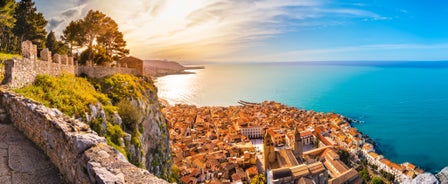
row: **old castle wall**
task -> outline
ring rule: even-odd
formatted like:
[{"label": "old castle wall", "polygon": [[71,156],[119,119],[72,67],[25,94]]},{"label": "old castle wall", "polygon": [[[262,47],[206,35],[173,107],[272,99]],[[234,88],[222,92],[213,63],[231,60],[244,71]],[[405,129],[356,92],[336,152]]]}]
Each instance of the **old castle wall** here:
[{"label": "old castle wall", "polygon": [[51,53],[48,49],[44,49],[40,52],[41,56],[41,60],[37,60],[37,47],[29,41],[24,41],[22,44],[22,53],[23,59],[14,59],[5,61],[5,76],[2,84],[12,88],[18,88],[23,87],[35,81],[38,74],[45,74],[53,76],[57,76],[63,73],[78,75],[84,74],[92,78],[101,78],[115,74],[121,73],[122,74],[129,74],[142,76],[143,66],[137,65],[142,68],[115,67],[97,66],[90,65],[84,66],[77,65],[77,63],[73,61],[73,58],[66,55],[55,54],[51,57]]},{"label": "old castle wall", "polygon": [[[43,150],[64,177],[67,183],[167,183],[166,181],[158,178],[151,174],[146,170],[137,167],[129,163],[123,155],[107,144],[105,138],[98,136],[97,133],[91,130],[88,125],[80,121],[68,117],[56,109],[48,108],[32,100],[28,99],[9,91],[6,91],[0,88],[0,107],[6,110],[9,118],[16,128],[20,131],[39,147]],[[37,48],[29,42],[22,43],[23,60],[16,59],[10,60],[5,62],[5,77],[3,84],[13,88],[18,88],[24,86],[33,82],[38,74],[59,75],[64,72],[78,75],[82,73],[94,78],[99,78],[118,73],[136,74],[136,69],[132,68],[84,66],[77,66],[73,59],[69,57],[56,54],[52,56],[48,50],[41,51],[41,60],[37,60]]]}]

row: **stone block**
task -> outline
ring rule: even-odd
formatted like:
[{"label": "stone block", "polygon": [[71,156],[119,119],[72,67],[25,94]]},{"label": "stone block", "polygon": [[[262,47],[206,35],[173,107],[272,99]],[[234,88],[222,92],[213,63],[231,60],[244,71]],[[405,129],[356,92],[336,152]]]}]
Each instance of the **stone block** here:
[{"label": "stone block", "polygon": [[68,56],[66,55],[61,55],[61,64],[68,64]]},{"label": "stone block", "polygon": [[68,65],[74,65],[74,58],[70,56],[69,58],[68,56]]},{"label": "stone block", "polygon": [[56,53],[56,54],[53,55],[53,62],[56,63],[61,63],[61,56],[60,55]]},{"label": "stone block", "polygon": [[21,45],[22,52],[22,56],[25,58],[32,59],[30,60],[35,60],[37,56],[37,46],[32,44],[32,42],[28,40],[24,41],[23,41]]},{"label": "stone block", "polygon": [[41,60],[43,61],[47,61],[51,62],[52,61],[51,54],[51,50],[50,52],[48,48],[46,48],[44,49],[40,52]]}]

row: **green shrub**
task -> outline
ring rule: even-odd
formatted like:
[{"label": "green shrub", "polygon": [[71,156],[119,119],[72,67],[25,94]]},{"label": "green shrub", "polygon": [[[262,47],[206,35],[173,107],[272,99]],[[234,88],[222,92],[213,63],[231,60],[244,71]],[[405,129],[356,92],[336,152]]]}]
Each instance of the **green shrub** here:
[{"label": "green shrub", "polygon": [[151,80],[147,79],[140,78],[132,75],[126,74],[116,74],[101,80],[101,89],[103,93],[108,94],[109,98],[111,98],[114,104],[119,103],[122,99],[131,98],[138,99],[144,97],[144,93],[148,90],[155,92],[155,88],[156,89]]},{"label": "green shrub", "polygon": [[124,135],[124,132],[120,126],[118,125],[112,125],[108,123],[107,126],[107,137],[109,137],[112,142],[117,145],[120,145],[120,137],[121,139]]},{"label": "green shrub", "polygon": [[135,106],[130,103],[129,101],[124,99],[125,100],[121,100],[117,105],[118,109],[118,113],[122,119],[122,121],[125,126],[126,130],[132,131],[136,130],[139,123],[143,116],[142,112]]},{"label": "green shrub", "polygon": [[106,95],[96,91],[94,87],[85,79],[76,77],[70,74],[63,74],[58,77],[54,77],[47,75],[38,75],[33,85],[15,90],[16,92],[25,96],[25,97],[33,99],[41,103],[46,106],[59,109],[60,111],[69,116],[81,117],[85,119],[85,112],[89,112],[88,104],[93,104],[102,103],[105,107],[111,105],[110,100]]}]

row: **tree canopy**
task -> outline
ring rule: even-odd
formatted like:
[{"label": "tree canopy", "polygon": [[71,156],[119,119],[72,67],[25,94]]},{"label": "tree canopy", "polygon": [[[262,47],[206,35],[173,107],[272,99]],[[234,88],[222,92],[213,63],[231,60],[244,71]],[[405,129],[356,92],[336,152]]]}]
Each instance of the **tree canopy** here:
[{"label": "tree canopy", "polygon": [[4,0],[0,1],[0,51],[7,52],[13,52],[17,49],[13,46],[16,46],[14,34],[12,32],[12,28],[14,27],[16,20],[14,17],[15,10],[16,4],[15,0]]},{"label": "tree canopy", "polygon": [[[80,63],[83,63],[87,60],[91,60],[98,64],[106,62],[112,59],[119,59],[129,54],[129,50],[125,48],[126,46],[126,42],[123,38],[123,34],[118,29],[118,24],[111,18],[99,11],[90,10],[84,18],[79,20],[73,21],[69,24],[63,32],[62,39],[73,48],[72,46],[85,47],[89,48],[83,52]],[[102,60],[98,57],[104,58]]]},{"label": "tree canopy", "polygon": [[67,54],[68,52],[68,48],[65,44],[60,41],[57,40],[54,32],[52,31],[50,31],[46,38],[46,42],[45,44],[48,49],[53,53],[63,54]]},{"label": "tree canopy", "polygon": [[15,10],[14,17],[16,20],[15,24],[13,28],[13,33],[20,39],[20,43],[25,40],[30,40],[37,45],[38,49],[44,48],[45,38],[47,34],[45,28],[48,22],[44,17],[42,13],[38,12],[35,6],[35,3],[31,0],[21,0],[17,5]]}]

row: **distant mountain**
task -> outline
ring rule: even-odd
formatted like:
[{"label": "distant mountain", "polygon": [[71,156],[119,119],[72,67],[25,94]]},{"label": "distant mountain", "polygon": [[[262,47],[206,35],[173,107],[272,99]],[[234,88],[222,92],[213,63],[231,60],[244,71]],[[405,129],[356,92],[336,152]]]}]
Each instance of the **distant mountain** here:
[{"label": "distant mountain", "polygon": [[190,74],[195,72],[184,71],[190,69],[202,69],[205,67],[186,67],[174,61],[158,60],[145,60],[144,62],[145,74],[148,74],[153,77],[158,77],[166,75],[175,74]]}]

